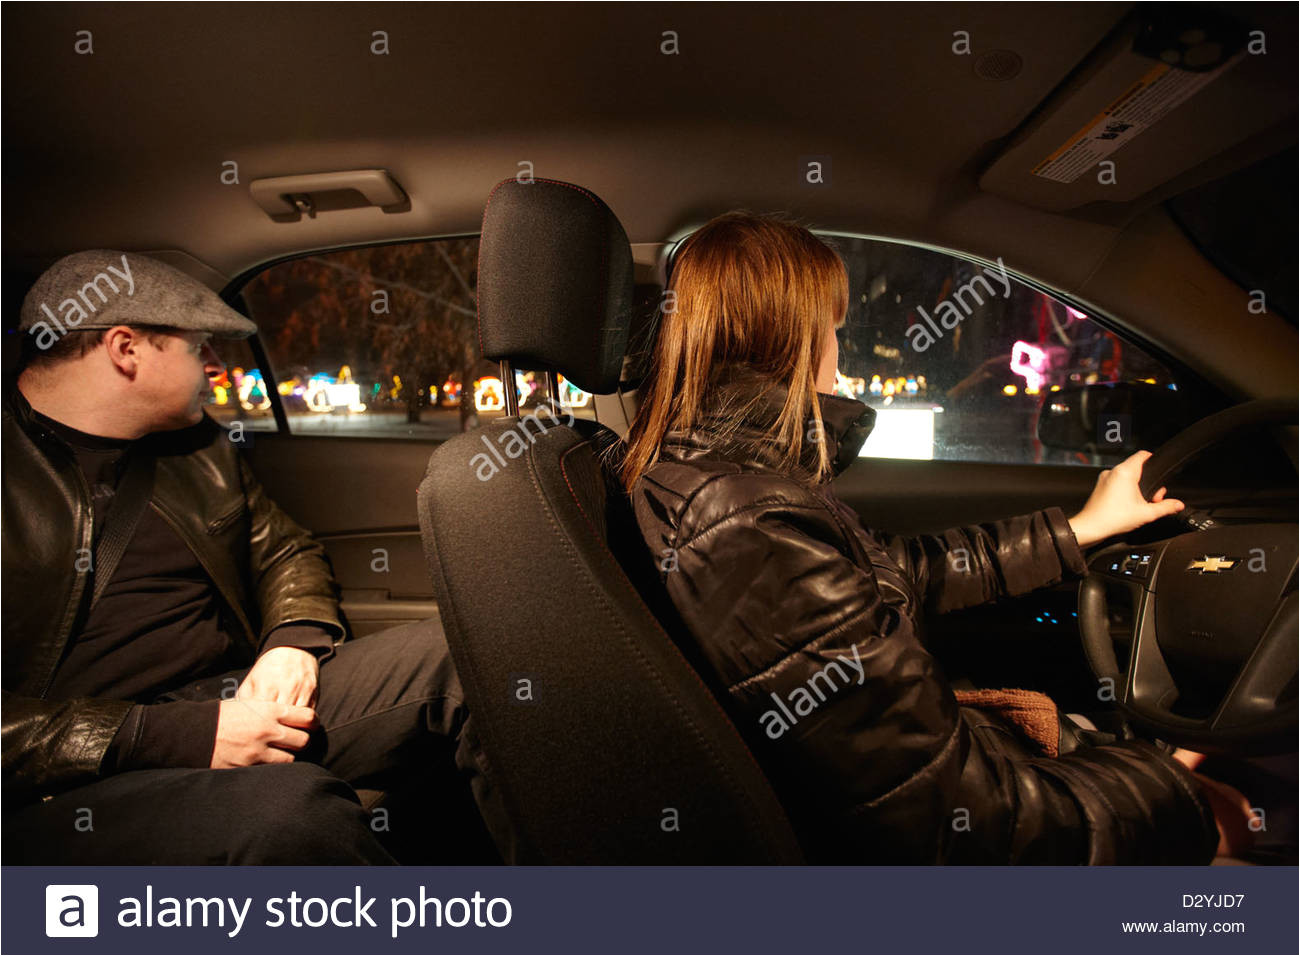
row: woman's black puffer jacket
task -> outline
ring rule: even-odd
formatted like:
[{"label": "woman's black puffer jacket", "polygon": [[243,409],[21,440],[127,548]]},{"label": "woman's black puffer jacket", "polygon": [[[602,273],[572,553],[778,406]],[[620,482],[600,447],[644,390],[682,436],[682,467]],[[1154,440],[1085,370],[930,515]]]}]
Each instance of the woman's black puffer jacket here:
[{"label": "woman's black puffer jacket", "polygon": [[[1218,838],[1213,816],[1195,778],[1158,747],[1137,739],[1077,748],[1057,758],[1041,757],[1015,743],[988,714],[959,706],[939,667],[922,643],[921,617],[1021,594],[1083,575],[1085,562],[1063,511],[1055,507],[1018,517],[908,538],[873,532],[805,468],[782,471],[770,434],[786,390],[751,373],[732,374],[714,392],[705,416],[689,435],[670,431],[657,460],[632,489],[633,510],[670,599],[775,786],[813,860],[860,863],[1204,863],[1212,859]],[[837,471],[853,460],[870,430],[875,414],[859,401],[821,395],[824,435]],[[757,398],[739,430],[722,435],[717,411]]]}]

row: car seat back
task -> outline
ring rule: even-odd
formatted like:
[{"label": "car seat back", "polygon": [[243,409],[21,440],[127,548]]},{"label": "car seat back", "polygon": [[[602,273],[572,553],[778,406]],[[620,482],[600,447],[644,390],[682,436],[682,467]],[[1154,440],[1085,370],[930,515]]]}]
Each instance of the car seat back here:
[{"label": "car seat back", "polygon": [[[615,551],[642,570],[649,561],[614,473],[622,443],[610,429],[546,406],[525,414],[511,414],[437,447],[419,491],[421,530],[449,645],[464,688],[484,775],[505,820],[487,821],[509,862],[559,864],[743,864],[799,862],[802,853],[782,807],[734,725],[633,584]],[[508,180],[493,191],[485,213],[479,272],[479,322],[485,357],[503,361],[506,383],[512,359],[565,376],[587,391],[616,389],[631,310],[632,264],[630,245],[613,214],[594,194],[568,183]]]}]

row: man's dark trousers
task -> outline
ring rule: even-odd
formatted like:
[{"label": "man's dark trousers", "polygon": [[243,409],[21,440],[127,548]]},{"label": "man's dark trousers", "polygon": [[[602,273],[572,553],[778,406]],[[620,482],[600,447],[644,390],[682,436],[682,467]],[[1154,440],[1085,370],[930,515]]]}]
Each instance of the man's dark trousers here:
[{"label": "man's dark trousers", "polygon": [[[392,790],[416,775],[438,787],[461,787],[453,757],[466,716],[460,685],[439,623],[425,620],[342,643],[321,666],[317,712],[321,727],[292,763],[228,769],[166,769],[133,771],[114,775],[21,808],[5,807],[4,863],[110,865],[159,864],[394,864],[379,832],[402,823],[377,818],[361,806],[353,788]],[[158,700],[230,698],[247,669],[195,681]]]}]

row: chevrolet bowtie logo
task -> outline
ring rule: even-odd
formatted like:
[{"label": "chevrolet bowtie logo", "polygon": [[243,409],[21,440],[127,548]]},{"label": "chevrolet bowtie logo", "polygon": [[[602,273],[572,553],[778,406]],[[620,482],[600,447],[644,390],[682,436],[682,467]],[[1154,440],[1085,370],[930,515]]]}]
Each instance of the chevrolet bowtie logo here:
[{"label": "chevrolet bowtie logo", "polygon": [[1229,559],[1224,556],[1207,556],[1193,561],[1187,566],[1187,571],[1197,571],[1202,574],[1209,573],[1216,573],[1222,570],[1229,570],[1238,563],[1236,559]]}]

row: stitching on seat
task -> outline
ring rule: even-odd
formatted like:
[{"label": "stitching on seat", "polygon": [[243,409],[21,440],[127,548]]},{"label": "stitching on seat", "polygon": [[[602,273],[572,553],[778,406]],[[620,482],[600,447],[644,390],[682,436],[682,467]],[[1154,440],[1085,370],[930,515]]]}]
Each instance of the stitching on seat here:
[{"label": "stitching on seat", "polygon": [[[476,327],[480,356],[484,353],[481,328],[481,308],[483,280],[483,272],[479,268],[476,280],[475,309]],[[497,192],[511,180],[503,180],[492,189],[486,202],[480,225],[480,258],[481,256],[481,238],[484,231],[489,208]]]},{"label": "stitching on seat", "polygon": [[[469,654],[458,654],[453,650],[450,634],[464,634],[467,630],[455,604],[449,600],[440,602],[440,615],[448,634],[448,649],[459,672],[466,699],[484,685],[475,656]],[[510,820],[518,820],[524,815],[519,808],[519,803],[507,779],[502,776],[482,745],[484,731],[476,731],[475,760],[480,763],[483,776],[495,790]],[[426,553],[432,552],[431,575],[434,579],[435,589],[441,584],[441,593],[450,597],[452,588],[441,558],[438,553],[433,526],[437,519],[431,493],[424,493],[425,481],[417,494],[419,502],[422,536],[427,512],[429,525],[430,538],[435,539],[433,549],[426,549]],[[518,851],[526,853],[538,853],[537,844],[529,835],[511,826],[511,837]],[[496,727],[491,711],[486,710],[470,718],[486,731]]]},{"label": "stitching on seat", "polygon": [[583,441],[565,451],[561,457],[560,464],[561,474],[565,481],[570,494],[584,519],[593,532],[593,536],[599,539],[600,535],[594,523],[587,514],[570,481],[566,465],[568,456],[578,448],[584,447],[590,444],[590,438]]}]

